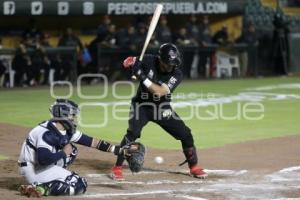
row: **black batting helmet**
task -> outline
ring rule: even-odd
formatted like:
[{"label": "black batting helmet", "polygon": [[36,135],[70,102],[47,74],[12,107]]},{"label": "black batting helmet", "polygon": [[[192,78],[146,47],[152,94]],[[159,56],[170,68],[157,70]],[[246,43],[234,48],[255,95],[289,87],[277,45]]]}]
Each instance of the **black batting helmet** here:
[{"label": "black batting helmet", "polygon": [[180,53],[178,49],[175,44],[169,43],[164,43],[166,44],[162,44],[159,49],[159,56],[161,61],[165,64],[173,68],[181,65],[181,61],[182,62]]}]

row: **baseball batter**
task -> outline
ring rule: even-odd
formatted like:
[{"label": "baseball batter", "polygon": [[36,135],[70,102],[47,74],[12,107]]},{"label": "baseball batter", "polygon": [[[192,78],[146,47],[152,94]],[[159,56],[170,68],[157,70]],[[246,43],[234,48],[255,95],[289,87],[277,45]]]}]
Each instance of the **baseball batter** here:
[{"label": "baseball batter", "polygon": [[[170,105],[171,99],[171,94],[183,79],[183,74],[180,68],[181,62],[181,56],[179,50],[174,44],[167,43],[160,46],[159,55],[145,55],[141,63],[136,57],[128,57],[123,64],[125,68],[131,68],[133,74],[139,79],[140,83],[136,96],[132,98],[129,122],[129,126],[125,135],[120,145],[123,146],[130,142],[134,141],[138,138],[140,138],[142,129],[149,121],[156,123],[176,139],[181,141],[182,147],[186,160],[183,164],[187,162],[190,169],[190,174],[197,178],[205,178],[207,175],[199,165],[193,138],[191,131],[180,118]],[[119,155],[115,165],[112,169],[111,175],[114,180],[124,180],[122,169],[124,158]]]},{"label": "baseball batter", "polygon": [[131,150],[127,147],[121,148],[104,141],[93,138],[77,130],[77,116],[79,112],[78,106],[73,101],[62,99],[57,99],[54,104],[50,107],[50,111],[53,117],[49,120],[41,123],[33,129],[30,132],[27,138],[23,143],[18,162],[20,174],[26,178],[28,185],[21,185],[20,190],[21,194],[31,197],[39,197],[43,195],[78,195],[86,192],[87,188],[87,183],[85,179],[77,174],[66,169],[75,159],[78,151],[74,143],[98,149],[98,150],[106,152],[111,152],[117,155],[125,156],[130,154]]}]

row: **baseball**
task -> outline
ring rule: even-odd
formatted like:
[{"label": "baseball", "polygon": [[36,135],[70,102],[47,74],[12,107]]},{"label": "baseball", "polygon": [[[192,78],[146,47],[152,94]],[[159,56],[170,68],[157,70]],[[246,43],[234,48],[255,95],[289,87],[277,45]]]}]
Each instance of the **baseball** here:
[{"label": "baseball", "polygon": [[157,157],[156,156],[154,160],[157,164],[161,164],[165,161],[164,160],[162,157],[158,156]]}]

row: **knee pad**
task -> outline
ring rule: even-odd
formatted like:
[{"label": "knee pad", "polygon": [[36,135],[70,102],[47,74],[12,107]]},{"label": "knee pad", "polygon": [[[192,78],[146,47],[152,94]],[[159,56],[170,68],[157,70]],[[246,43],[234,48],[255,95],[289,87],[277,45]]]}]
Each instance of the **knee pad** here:
[{"label": "knee pad", "polygon": [[45,184],[47,188],[47,195],[57,196],[62,195],[73,195],[82,194],[86,192],[87,188],[87,183],[85,179],[80,177],[79,177],[76,182],[67,183],[62,181],[55,180]]},{"label": "knee pad", "polygon": [[77,184],[76,182],[74,186],[75,194],[75,195],[80,194],[84,194],[86,192],[87,188],[87,182],[85,178],[80,177],[77,182]]},{"label": "knee pad", "polygon": [[65,181],[70,185],[70,195],[74,195],[81,194],[85,193],[87,189],[87,182],[86,180],[75,173],[74,172],[69,176],[67,177]]},{"label": "knee pad", "polygon": [[43,184],[46,186],[47,190],[47,195],[51,195],[55,196],[62,195],[73,195],[82,194],[86,192],[87,188],[87,182],[84,178],[80,177],[75,173],[73,173],[64,180],[66,181],[62,181],[56,180]]},{"label": "knee pad", "polygon": [[67,183],[62,181],[56,180],[43,184],[45,185],[47,189],[46,194],[49,195],[57,196],[62,195],[70,195],[70,185]]}]

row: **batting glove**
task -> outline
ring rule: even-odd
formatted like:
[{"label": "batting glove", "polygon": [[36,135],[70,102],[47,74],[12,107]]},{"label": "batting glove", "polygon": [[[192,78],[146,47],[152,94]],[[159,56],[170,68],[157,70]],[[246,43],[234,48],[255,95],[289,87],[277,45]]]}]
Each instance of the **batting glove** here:
[{"label": "batting glove", "polygon": [[132,67],[135,63],[136,59],[136,57],[129,56],[131,57],[127,57],[123,62],[123,67],[124,69],[128,69]]}]

